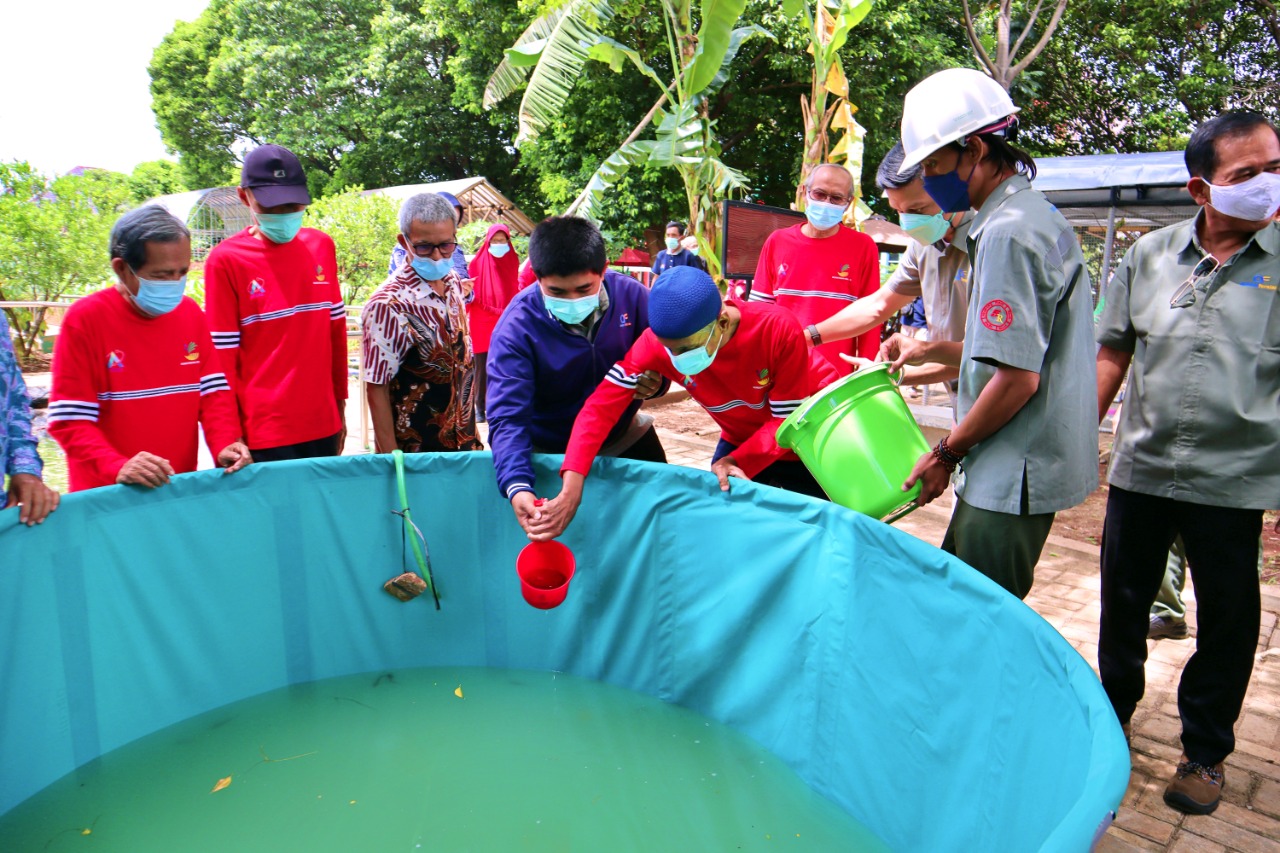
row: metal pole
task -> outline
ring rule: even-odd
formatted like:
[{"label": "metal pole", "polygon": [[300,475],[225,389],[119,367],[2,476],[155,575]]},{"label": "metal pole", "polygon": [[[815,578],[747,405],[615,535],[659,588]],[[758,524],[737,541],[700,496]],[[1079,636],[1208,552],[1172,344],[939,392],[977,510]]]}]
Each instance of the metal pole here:
[{"label": "metal pole", "polygon": [[1111,189],[1112,197],[1108,213],[1107,229],[1097,291],[1098,296],[1100,299],[1104,288],[1110,277],[1110,268],[1114,245],[1115,236],[1116,206],[1118,199],[1118,192],[1116,188]]}]

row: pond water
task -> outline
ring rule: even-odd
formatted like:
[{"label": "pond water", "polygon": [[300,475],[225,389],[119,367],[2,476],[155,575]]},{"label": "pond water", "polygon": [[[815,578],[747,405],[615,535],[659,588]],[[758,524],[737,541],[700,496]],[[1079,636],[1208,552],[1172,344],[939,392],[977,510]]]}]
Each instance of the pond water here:
[{"label": "pond water", "polygon": [[886,851],[870,831],[805,785],[782,761],[744,735],[720,723],[639,693],[565,674],[476,668],[431,668],[369,673],[296,685],[218,708],[106,753],[0,817],[0,849],[8,851],[369,851],[520,851],[729,850]]}]

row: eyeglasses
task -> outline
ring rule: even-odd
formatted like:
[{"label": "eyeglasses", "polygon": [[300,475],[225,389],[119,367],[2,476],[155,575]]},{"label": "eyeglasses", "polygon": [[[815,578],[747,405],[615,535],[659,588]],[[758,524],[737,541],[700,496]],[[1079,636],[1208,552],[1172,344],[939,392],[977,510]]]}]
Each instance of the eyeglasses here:
[{"label": "eyeglasses", "polygon": [[452,256],[458,245],[457,241],[449,241],[436,244],[428,243],[421,243],[413,244],[411,248],[416,256],[425,258],[438,251],[442,257]]},{"label": "eyeglasses", "polygon": [[844,206],[850,203],[851,197],[829,194],[824,191],[809,189],[807,193],[808,198],[819,203],[828,203],[840,206]]},{"label": "eyeglasses", "polygon": [[1202,257],[1186,280],[1174,291],[1169,303],[1171,309],[1184,308],[1190,307],[1196,303],[1196,286],[1211,276],[1218,270],[1219,262],[1217,258],[1211,255]]}]

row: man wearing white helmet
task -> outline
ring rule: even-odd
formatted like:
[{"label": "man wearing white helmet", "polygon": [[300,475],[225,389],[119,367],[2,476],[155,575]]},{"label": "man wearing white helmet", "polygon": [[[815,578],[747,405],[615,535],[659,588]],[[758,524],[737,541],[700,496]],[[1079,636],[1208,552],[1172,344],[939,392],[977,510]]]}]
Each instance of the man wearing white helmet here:
[{"label": "man wearing white helmet", "polygon": [[886,342],[881,354],[898,368],[905,364],[940,363],[959,366],[956,428],[917,463],[903,488],[922,482],[921,504],[940,496],[957,467],[956,506],[942,546],[1023,599],[1031,589],[1034,570],[1056,512],[1078,504],[1097,487],[1096,388],[1090,283],[1078,242],[1070,226],[1042,194],[1030,188],[1036,165],[1029,155],[1010,144],[1018,110],[1001,87],[988,76],[970,69],[948,69],[928,77],[907,94],[902,122],[903,170],[921,164],[925,190],[945,214],[977,209],[966,240],[973,270],[964,343],[916,340],[897,335]]}]

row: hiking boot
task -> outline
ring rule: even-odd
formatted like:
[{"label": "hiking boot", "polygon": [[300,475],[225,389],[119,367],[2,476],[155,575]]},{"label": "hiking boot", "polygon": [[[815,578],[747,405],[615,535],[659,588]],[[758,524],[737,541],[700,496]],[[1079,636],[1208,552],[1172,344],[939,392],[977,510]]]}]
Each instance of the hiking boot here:
[{"label": "hiking boot", "polygon": [[1164,799],[1167,805],[1177,810],[1190,814],[1206,815],[1212,813],[1218,806],[1224,781],[1224,766],[1221,762],[1211,768],[1188,760],[1183,754],[1174,776],[1164,792]]},{"label": "hiking boot", "polygon": [[1177,619],[1166,616],[1151,616],[1147,638],[1152,640],[1169,639],[1185,639],[1190,635],[1185,619]]}]

